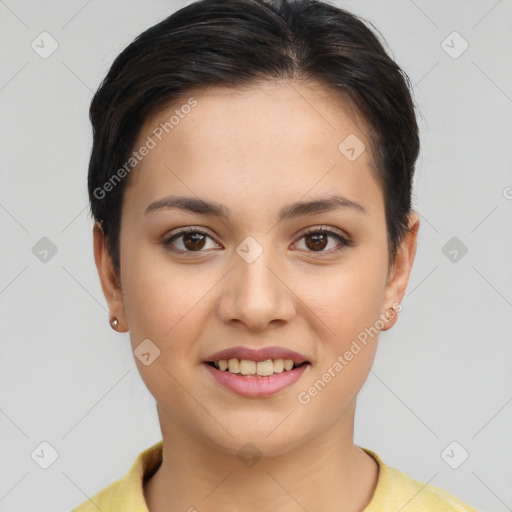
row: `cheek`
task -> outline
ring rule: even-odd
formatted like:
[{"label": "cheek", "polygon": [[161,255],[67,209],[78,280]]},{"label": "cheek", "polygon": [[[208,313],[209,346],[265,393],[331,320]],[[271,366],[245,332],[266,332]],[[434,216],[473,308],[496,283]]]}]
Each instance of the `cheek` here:
[{"label": "cheek", "polygon": [[139,268],[132,274],[126,286],[125,301],[125,310],[130,322],[130,330],[134,343],[137,339],[152,338],[162,349],[174,351],[185,343],[170,343],[180,337],[185,325],[190,338],[193,334],[194,319],[197,326],[197,316],[201,302],[208,289],[207,285],[204,281],[188,277],[179,272],[163,268],[146,266]]},{"label": "cheek", "polygon": [[315,400],[317,404],[321,403],[325,405],[329,403],[346,404],[356,396],[367,377],[376,353],[380,323],[378,322],[385,293],[385,285],[387,260],[377,255],[383,251],[360,251],[335,273],[323,280],[323,287],[310,288],[309,299],[305,301],[322,321],[321,348],[318,352],[320,357],[317,368],[308,384],[313,385],[312,394],[321,392],[321,398]]},{"label": "cheek", "polygon": [[[149,391],[157,401],[166,402],[171,396],[176,407],[185,407],[180,382],[185,382],[188,371],[185,362],[194,358],[191,351],[190,340],[196,339],[200,334],[198,329],[200,324],[197,317],[201,310],[200,298],[206,291],[201,292],[189,282],[185,283],[174,272],[172,276],[146,268],[133,273],[127,287],[127,307],[125,307],[130,326],[130,338],[135,362],[141,377]],[[137,354],[150,352],[150,364],[145,363],[143,358],[139,358]],[[190,289],[197,291],[189,293]]]},{"label": "cheek", "polygon": [[194,290],[189,276],[175,265],[171,264],[164,250],[157,241],[145,232],[127,234],[122,240],[121,248],[122,256],[122,274],[124,307],[129,322],[130,332],[136,338],[153,336],[157,339],[170,330],[173,325],[183,316],[188,295],[184,297],[184,290]]},{"label": "cheek", "polygon": [[197,349],[191,342],[201,338],[201,330],[205,317],[212,308],[211,297],[208,292],[218,280],[218,276],[193,265],[186,269],[173,265],[162,255],[155,256],[155,248],[145,249],[139,246],[126,251],[131,257],[124,262],[123,291],[124,306],[130,332],[131,344],[136,356],[138,346],[145,340],[149,339],[157,348],[158,356],[152,364],[147,366],[135,358],[140,373],[151,393],[158,396],[159,390],[173,385],[173,380],[165,370],[177,376],[185,373],[184,362],[189,360],[192,365],[196,361]]},{"label": "cheek", "polygon": [[[128,325],[132,349],[137,357],[139,345],[143,342],[158,355],[158,364],[165,357],[169,349],[164,343],[166,335],[179,320],[183,301],[179,300],[179,292],[181,286],[175,277],[173,281],[163,273],[162,268],[148,257],[148,253],[141,248],[127,246],[125,254],[129,255],[122,261],[123,303]],[[142,365],[136,356],[135,359],[142,377],[146,382],[145,373],[151,374],[150,366]],[[149,344],[146,340],[151,340]],[[155,348],[150,344],[154,344]]]},{"label": "cheek", "polygon": [[350,273],[330,280],[326,291],[308,304],[322,321],[321,348],[318,352],[319,356],[316,367],[309,378],[304,383],[297,398],[310,415],[323,417],[325,423],[330,424],[351,406],[368,375],[375,357],[379,331],[375,325],[379,317],[383,294],[380,285],[380,273],[367,271],[362,273]]},{"label": "cheek", "polygon": [[317,279],[312,279],[305,277],[303,282],[309,282],[308,288],[303,290],[305,303],[315,311],[324,322],[328,333],[340,343],[345,343],[353,336],[373,324],[379,317],[385,295],[386,271],[386,261],[369,252],[365,255],[362,250],[356,253],[334,271]]}]

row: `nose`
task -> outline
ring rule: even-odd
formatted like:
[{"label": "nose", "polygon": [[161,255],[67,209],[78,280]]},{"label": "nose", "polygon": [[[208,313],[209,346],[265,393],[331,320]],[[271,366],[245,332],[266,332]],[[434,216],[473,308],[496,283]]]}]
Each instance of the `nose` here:
[{"label": "nose", "polygon": [[219,300],[217,311],[223,322],[234,324],[242,324],[252,331],[262,331],[276,327],[290,321],[296,313],[295,296],[288,286],[283,272],[275,258],[271,258],[268,250],[264,250],[254,261],[248,262],[237,253],[233,255],[234,268],[228,275],[224,285],[223,292]]}]

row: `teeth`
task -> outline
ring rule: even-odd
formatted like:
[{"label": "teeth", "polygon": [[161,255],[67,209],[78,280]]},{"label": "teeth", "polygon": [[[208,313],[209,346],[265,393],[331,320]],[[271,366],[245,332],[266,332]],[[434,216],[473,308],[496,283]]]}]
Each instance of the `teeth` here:
[{"label": "teeth", "polygon": [[257,365],[256,362],[247,360],[240,360],[240,373],[244,375],[252,375],[256,374]]},{"label": "teeth", "polygon": [[273,361],[270,359],[256,363],[256,373],[261,376],[268,376],[273,375],[274,371]]},{"label": "teeth", "polygon": [[282,359],[277,359],[273,361],[273,365],[274,373],[281,373],[283,370],[284,372],[284,360]]},{"label": "teeth", "polygon": [[234,358],[232,359],[215,361],[214,364],[216,368],[222,371],[229,371],[230,373],[246,375],[270,376],[275,373],[279,373],[293,369],[294,364],[293,360],[287,359],[268,359],[264,361],[257,362],[249,360],[241,360]]},{"label": "teeth", "polygon": [[[231,373],[240,373],[240,368],[238,359],[230,359],[227,361],[228,367],[228,371]],[[219,363],[219,369],[220,367],[220,361]]]}]

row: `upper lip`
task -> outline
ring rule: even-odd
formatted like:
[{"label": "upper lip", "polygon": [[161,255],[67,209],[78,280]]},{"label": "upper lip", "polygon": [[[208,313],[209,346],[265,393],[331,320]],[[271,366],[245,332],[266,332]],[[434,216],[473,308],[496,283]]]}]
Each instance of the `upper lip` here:
[{"label": "upper lip", "polygon": [[270,346],[257,349],[253,349],[243,346],[238,346],[225,349],[214,353],[209,356],[205,362],[212,362],[221,360],[238,359],[242,359],[259,362],[269,359],[286,359],[293,360],[295,364],[300,364],[304,362],[309,362],[307,358],[301,354],[283,347],[275,346]]}]

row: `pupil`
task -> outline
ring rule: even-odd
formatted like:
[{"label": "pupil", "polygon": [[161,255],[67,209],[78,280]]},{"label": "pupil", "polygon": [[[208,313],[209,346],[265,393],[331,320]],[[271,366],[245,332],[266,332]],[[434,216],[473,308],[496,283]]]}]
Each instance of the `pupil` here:
[{"label": "pupil", "polygon": [[[188,248],[186,249],[195,250],[200,249],[204,247],[204,236],[198,233],[193,233],[195,234],[188,234],[184,235],[184,245]],[[190,240],[192,240],[192,243],[189,243]],[[201,245],[197,246],[198,242]],[[199,242],[203,242],[202,244]]]},{"label": "pupil", "polygon": [[[321,249],[325,248],[326,244],[326,238],[324,234],[311,234],[306,237],[306,244],[310,249]],[[313,247],[310,246],[307,242],[309,239],[313,239]],[[323,243],[319,243],[319,239],[320,239],[323,238]]]}]

